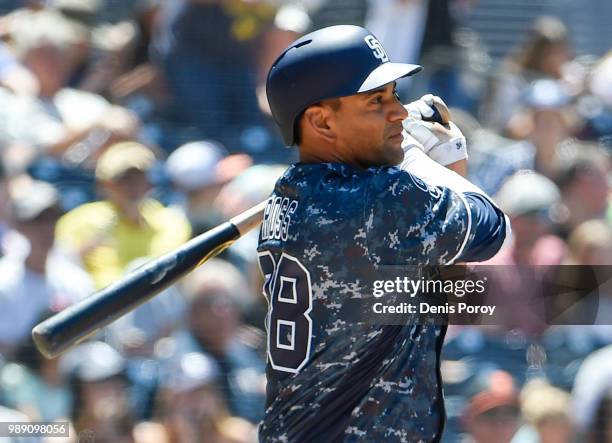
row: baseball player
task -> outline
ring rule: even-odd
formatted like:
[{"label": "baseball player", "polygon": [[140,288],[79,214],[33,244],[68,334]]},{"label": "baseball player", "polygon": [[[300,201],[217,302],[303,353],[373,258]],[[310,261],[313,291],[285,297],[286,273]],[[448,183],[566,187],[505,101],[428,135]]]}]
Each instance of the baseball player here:
[{"label": "baseball player", "polygon": [[480,261],[495,255],[506,237],[509,225],[503,213],[478,189],[452,170],[464,171],[467,157],[465,139],[457,127],[422,121],[433,114],[435,97],[427,96],[405,107],[397,100],[395,80],[420,72],[421,66],[390,62],[379,41],[363,27],[335,26],[312,32],[290,45],[274,63],[267,78],[267,94],[273,116],[287,145],[298,145],[301,161],[291,166],[279,179],[265,209],[258,245],[259,263],[265,279],[264,291],[269,303],[268,319],[267,409],[258,434],[262,442],[439,442],[445,418],[440,373],[440,353],[445,331],[443,326],[428,324],[374,325],[345,319],[342,308],[346,301],[364,296],[362,282],[381,265],[445,265],[460,261]]}]

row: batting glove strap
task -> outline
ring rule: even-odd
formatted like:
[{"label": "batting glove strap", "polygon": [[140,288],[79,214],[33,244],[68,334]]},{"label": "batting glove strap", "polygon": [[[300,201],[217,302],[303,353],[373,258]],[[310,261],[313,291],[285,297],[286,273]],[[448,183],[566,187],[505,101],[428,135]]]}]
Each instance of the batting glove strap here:
[{"label": "batting glove strap", "polygon": [[427,155],[436,162],[444,166],[463,160],[468,158],[466,138],[461,136],[452,139],[444,143],[436,145],[427,152]]},{"label": "batting glove strap", "polygon": [[[467,151],[465,138],[457,126],[452,122],[445,126],[434,123],[418,120],[408,117],[403,122],[403,127],[410,139],[416,140],[423,151],[431,158],[442,165],[447,165],[463,159],[467,159]],[[404,136],[406,146],[408,137]]]},{"label": "batting glove strap", "polygon": [[409,117],[402,122],[404,130],[417,141],[418,141],[423,148],[424,153],[428,153],[435,145],[440,143],[440,139],[420,120],[414,119]]}]

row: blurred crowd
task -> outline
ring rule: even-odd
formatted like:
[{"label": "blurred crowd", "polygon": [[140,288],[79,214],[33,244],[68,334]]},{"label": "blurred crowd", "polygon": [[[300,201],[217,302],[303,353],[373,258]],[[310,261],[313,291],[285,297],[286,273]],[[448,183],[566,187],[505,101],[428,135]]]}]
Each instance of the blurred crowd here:
[{"label": "blurred crowd", "polygon": [[[444,442],[505,443],[612,443],[612,285],[604,280],[598,290],[598,308],[590,326],[552,326],[529,300],[538,288],[524,271],[543,265],[612,265],[612,48],[600,43],[611,40],[612,10],[580,15],[586,22],[577,27],[563,0],[549,0],[550,8],[536,11],[501,58],[473,25],[475,18],[488,17],[488,27],[502,31],[516,18],[497,14],[494,0],[5,0],[0,5],[0,421],[70,420],[72,442],[229,443],[256,442],[256,428],[265,408],[265,302],[256,254],[257,233],[251,233],[176,285],[61,357],[49,361],[36,352],[29,334],[35,324],[114,281],[146,262],[266,198],[287,164],[297,160],[295,149],[285,149],[270,117],[265,96],[265,75],[278,52],[300,35],[321,26],[344,23],[365,25],[379,37],[393,61],[424,64],[426,71],[397,85],[406,104],[427,92],[443,96],[469,143],[469,178],[495,198],[512,220],[513,241],[487,264],[508,266],[496,283],[496,297],[516,310],[495,327],[450,326],[443,353],[442,374],[445,382],[448,424]],[[576,51],[577,40],[597,42],[589,48]]]}]

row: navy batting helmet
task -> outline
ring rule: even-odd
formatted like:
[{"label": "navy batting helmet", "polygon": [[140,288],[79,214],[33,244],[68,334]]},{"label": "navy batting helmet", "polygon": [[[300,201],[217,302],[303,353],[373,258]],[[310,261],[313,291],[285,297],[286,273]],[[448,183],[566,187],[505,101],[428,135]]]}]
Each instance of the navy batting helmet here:
[{"label": "navy batting helmet", "polygon": [[283,51],[271,67],[267,80],[267,98],[274,118],[281,131],[285,143],[292,146],[295,142],[294,127],[298,116],[309,106],[326,99],[348,96],[375,89],[395,80],[419,72],[422,66],[400,63],[391,63],[384,49],[377,39],[367,30],[359,26],[345,25],[337,25],[317,30],[300,38]]}]

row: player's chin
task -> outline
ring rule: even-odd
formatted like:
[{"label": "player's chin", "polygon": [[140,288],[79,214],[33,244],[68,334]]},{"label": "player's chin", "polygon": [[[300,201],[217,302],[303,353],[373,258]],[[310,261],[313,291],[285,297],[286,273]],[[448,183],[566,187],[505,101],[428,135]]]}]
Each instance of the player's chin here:
[{"label": "player's chin", "polygon": [[404,158],[404,152],[402,148],[403,137],[400,133],[400,137],[391,137],[387,139],[385,148],[387,160],[387,164],[392,165],[396,165],[402,162]]}]

